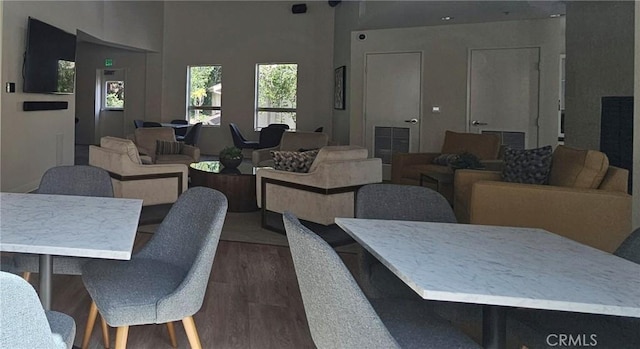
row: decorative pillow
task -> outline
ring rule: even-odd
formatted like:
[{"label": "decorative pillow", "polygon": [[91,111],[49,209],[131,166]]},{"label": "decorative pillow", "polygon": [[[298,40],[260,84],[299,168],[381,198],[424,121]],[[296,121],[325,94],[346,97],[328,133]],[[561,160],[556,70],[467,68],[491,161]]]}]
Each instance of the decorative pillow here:
[{"label": "decorative pillow", "polygon": [[505,164],[502,174],[502,180],[506,182],[510,182],[532,184],[546,184],[551,167],[552,153],[552,146],[546,146],[539,148],[526,150],[518,149],[506,149],[504,158]]},{"label": "decorative pillow", "polygon": [[160,155],[175,154],[181,154],[183,150],[184,144],[185,143],[179,142],[166,141],[160,140],[156,140],[156,154]]},{"label": "decorative pillow", "polygon": [[291,172],[295,172],[304,173],[308,172],[310,167],[318,153],[318,150],[312,150],[310,151],[301,152],[289,151],[270,151],[274,161],[274,168],[277,170],[281,170]]},{"label": "decorative pillow", "polygon": [[447,166],[458,159],[458,154],[441,154],[432,160],[432,164]]}]

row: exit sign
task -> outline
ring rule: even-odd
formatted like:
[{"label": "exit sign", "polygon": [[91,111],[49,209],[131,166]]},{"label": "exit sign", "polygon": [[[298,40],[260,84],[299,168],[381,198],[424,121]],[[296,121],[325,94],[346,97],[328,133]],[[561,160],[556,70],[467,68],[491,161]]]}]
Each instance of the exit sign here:
[{"label": "exit sign", "polygon": [[113,60],[110,58],[106,58],[108,59],[105,59],[104,63],[105,67],[111,67],[113,64]]}]

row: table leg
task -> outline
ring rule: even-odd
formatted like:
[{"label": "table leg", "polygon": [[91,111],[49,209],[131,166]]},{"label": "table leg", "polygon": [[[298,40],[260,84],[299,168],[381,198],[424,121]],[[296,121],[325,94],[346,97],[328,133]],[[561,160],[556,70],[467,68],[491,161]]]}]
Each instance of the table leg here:
[{"label": "table leg", "polygon": [[39,284],[40,296],[41,302],[45,310],[51,310],[51,291],[52,285],[51,281],[52,273],[52,256],[50,255],[41,254],[39,258],[39,274],[40,286]]},{"label": "table leg", "polygon": [[506,314],[505,307],[489,305],[483,306],[482,339],[482,346],[486,349],[506,349]]}]

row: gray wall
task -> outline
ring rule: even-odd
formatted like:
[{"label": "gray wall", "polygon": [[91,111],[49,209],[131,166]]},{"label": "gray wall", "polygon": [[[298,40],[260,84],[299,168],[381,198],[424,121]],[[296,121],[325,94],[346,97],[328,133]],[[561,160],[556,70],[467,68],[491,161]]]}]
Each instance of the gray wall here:
[{"label": "gray wall", "polygon": [[605,1],[601,2],[581,1],[572,1],[567,3],[566,29],[566,55],[565,145],[588,149],[599,149],[601,105],[601,98],[605,96],[632,96],[634,92],[634,3],[630,1]]},{"label": "gray wall", "polygon": [[[75,110],[76,95],[22,94],[22,64],[25,47],[28,15],[34,17],[74,34],[80,30],[100,39],[127,46],[137,46],[151,50],[161,50],[162,25],[157,16],[162,13],[162,2],[119,1],[115,2],[85,1],[8,1],[2,3],[2,82],[16,82],[16,93],[2,92],[0,148],[1,148],[0,161],[1,174],[0,179],[0,190],[11,192],[26,192],[36,188],[42,175],[46,169],[59,164],[74,164]],[[69,109],[53,111],[22,112],[23,101],[69,101]],[[121,17],[113,16],[128,16],[124,13],[132,13],[136,18],[129,21],[120,21]],[[86,87],[77,84],[76,91]]]},{"label": "gray wall", "polygon": [[291,5],[296,2],[198,2],[167,2],[165,8],[164,49],[162,59],[162,108],[161,121],[184,117],[186,110],[186,74],[188,65],[221,64],[223,77],[222,116],[221,127],[213,126],[203,128],[199,145],[203,154],[216,154],[224,147],[232,144],[228,123],[235,122],[247,139],[258,140],[258,134],[254,132],[254,113],[255,67],[257,63],[298,63],[297,129],[311,131],[320,126],[330,133],[331,129],[333,78],[333,9],[324,2],[307,2],[308,10],[306,14],[291,14]]}]

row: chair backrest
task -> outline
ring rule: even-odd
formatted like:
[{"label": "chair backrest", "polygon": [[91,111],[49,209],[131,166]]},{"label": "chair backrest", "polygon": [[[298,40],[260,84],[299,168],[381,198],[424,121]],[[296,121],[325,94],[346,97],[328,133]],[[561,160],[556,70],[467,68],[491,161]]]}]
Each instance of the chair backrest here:
[{"label": "chair backrest", "polygon": [[[368,155],[368,149],[358,146],[348,145],[346,146],[327,146],[320,148],[320,149],[309,170],[309,172],[314,172],[323,162],[340,161],[347,161],[367,159]],[[320,133],[312,133],[310,134],[324,135]]]},{"label": "chair backrest", "polygon": [[238,127],[235,123],[230,123],[229,125],[232,137],[234,144],[234,146],[242,149],[243,145],[243,144],[246,140],[241,133]]},{"label": "chair backrest", "polygon": [[144,123],[143,121],[143,127],[162,127],[162,124],[158,122],[145,121]]},{"label": "chair backrest", "polygon": [[172,127],[154,127],[152,128],[141,128],[135,129],[134,133],[135,143],[138,148],[143,151],[150,156],[155,160],[156,150],[156,141],[159,140],[165,141],[176,142],[175,133]]},{"label": "chair backrest", "polygon": [[446,154],[459,154],[464,152],[468,152],[474,154],[481,160],[497,160],[500,149],[500,138],[494,134],[460,133],[447,130],[445,133],[444,143],[441,149],[441,153]]},{"label": "chair backrest", "polygon": [[40,182],[39,188],[37,190],[37,194],[72,195],[102,197],[113,197],[113,188],[111,178],[107,171],[98,167],[82,165],[77,165],[73,166],[59,166],[48,169],[44,174]]},{"label": "chair backrest", "polygon": [[[277,126],[273,127],[271,125],[268,127],[262,128],[260,132],[259,139],[259,144],[258,148],[262,149],[263,148],[268,148],[275,147],[279,145],[283,134],[286,130],[285,128]],[[279,123],[275,125],[280,125]]]},{"label": "chair backrest", "polygon": [[193,187],[184,192],[173,205],[152,238],[133,258],[146,258],[159,260],[183,268],[186,276],[174,293],[168,295],[158,302],[157,317],[159,323],[176,320],[176,314],[181,318],[195,314],[201,307],[206,289],[208,280],[228,206],[226,197],[218,191],[204,187]]},{"label": "chair backrest", "polygon": [[338,255],[324,240],[302,225],[296,217],[289,212],[285,212],[283,219],[288,240],[311,334],[314,342],[318,348],[397,348],[398,344],[389,332]]},{"label": "chair backrest", "polygon": [[34,289],[29,283],[20,277],[9,273],[0,272],[0,348],[66,348],[66,344],[60,336],[52,332],[44,310]]},{"label": "chair backrest", "polygon": [[356,193],[355,217],[367,219],[379,219],[435,222],[450,223],[457,223],[453,210],[446,199],[439,193],[431,189],[424,187],[394,184],[368,184],[358,189]]},{"label": "chair backrest", "polygon": [[137,120],[133,120],[135,128],[139,128],[144,127],[144,121],[139,119],[135,119]]},{"label": "chair backrest", "polygon": [[318,149],[328,145],[328,135],[323,133],[295,131],[297,132],[286,132],[282,134],[280,145],[280,150],[287,151],[298,151],[301,149]]},{"label": "chair backrest", "polygon": [[201,132],[201,130],[203,123],[201,122],[197,122],[199,123],[194,124],[186,134],[184,138],[184,142],[189,145],[196,146],[198,144]]},{"label": "chair backrest", "polygon": [[614,254],[618,256],[639,264],[640,264],[640,228],[637,228],[632,232],[614,252]]},{"label": "chair backrest", "polygon": [[184,119],[175,119],[170,121],[171,124],[186,125],[188,125],[188,121]]}]

